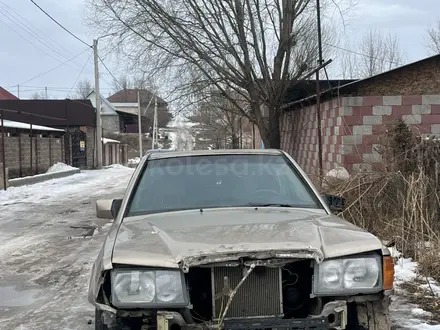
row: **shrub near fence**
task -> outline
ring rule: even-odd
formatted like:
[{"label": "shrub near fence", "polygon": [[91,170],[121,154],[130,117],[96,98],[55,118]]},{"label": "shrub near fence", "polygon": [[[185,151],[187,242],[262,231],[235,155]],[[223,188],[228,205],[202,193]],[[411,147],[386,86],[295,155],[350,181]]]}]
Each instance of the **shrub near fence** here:
[{"label": "shrub near fence", "polygon": [[[9,179],[37,174],[44,173],[49,169],[49,167],[58,162],[64,162],[64,142],[62,137],[44,136],[35,133],[31,138],[29,134],[20,133],[15,136],[5,136],[5,147],[4,154],[6,167],[9,169]],[[3,158],[2,144],[0,142],[0,154]]]},{"label": "shrub near fence", "polygon": [[398,249],[408,256],[415,258],[424,267],[430,271],[429,275],[440,280],[440,256],[439,252],[440,242],[440,140],[430,137],[415,137],[407,125],[400,121],[389,128],[382,138],[378,152],[382,155],[384,163],[382,167],[372,172],[358,173],[347,181],[329,185],[326,191],[346,197],[346,207],[341,215],[348,220],[361,227],[375,234],[382,239],[396,245]]}]

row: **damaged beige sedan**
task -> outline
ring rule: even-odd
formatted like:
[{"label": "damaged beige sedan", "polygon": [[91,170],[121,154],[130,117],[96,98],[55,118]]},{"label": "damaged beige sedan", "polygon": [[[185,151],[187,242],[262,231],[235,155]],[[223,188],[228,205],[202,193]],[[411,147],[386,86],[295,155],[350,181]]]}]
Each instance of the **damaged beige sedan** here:
[{"label": "damaged beige sedan", "polygon": [[390,330],[388,307],[393,288],[394,264],[389,252],[375,236],[332,214],[335,199],[321,197],[303,172],[289,155],[279,150],[218,150],[182,152],[150,152],[144,157],[132,176],[123,199],[97,202],[97,217],[115,219],[93,268],[89,291],[89,300],[96,308],[95,329],[156,329],[160,330],[201,329],[365,329]]}]

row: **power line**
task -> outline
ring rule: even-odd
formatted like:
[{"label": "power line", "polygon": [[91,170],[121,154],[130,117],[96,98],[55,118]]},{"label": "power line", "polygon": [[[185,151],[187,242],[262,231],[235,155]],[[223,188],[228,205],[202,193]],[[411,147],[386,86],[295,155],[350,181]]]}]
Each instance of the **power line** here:
[{"label": "power line", "polygon": [[326,42],[322,42],[325,44],[329,46],[346,52],[372,59],[377,60],[382,60],[391,64],[399,65],[400,63],[392,61],[386,59],[373,56],[361,53],[351,50],[338,46]]},{"label": "power line", "polygon": [[[63,92],[69,91],[71,87],[52,86],[36,85],[24,85],[20,84],[20,91],[27,91],[31,90],[32,91],[45,89]],[[109,90],[114,89],[110,87],[104,87],[99,89],[104,89]],[[12,88],[17,86],[15,85],[11,85],[13,86],[5,86],[5,88]]]},{"label": "power line", "polygon": [[104,67],[107,71],[112,77],[117,84],[122,87],[123,87],[122,85],[109,69],[101,58],[101,57],[98,56],[98,57],[100,61],[103,65]]},{"label": "power line", "polygon": [[18,35],[23,39],[48,56],[57,61],[60,61],[60,59],[55,57],[51,54],[47,52],[43,49],[38,46],[31,41],[29,40],[16,30],[10,26],[5,22],[0,19],[0,23],[3,23],[7,27]]},{"label": "power line", "polygon": [[[34,25],[28,20],[11,7],[6,4],[0,0],[0,8],[2,7],[1,13],[8,19],[22,30],[48,48],[55,53],[61,56],[62,58],[60,62],[70,57],[70,53],[58,43],[49,38],[47,41],[43,34],[39,28]],[[74,61],[72,63],[79,67],[83,66]]]},{"label": "power line", "polygon": [[66,97],[67,98],[70,94],[72,90],[75,86],[77,82],[82,74],[90,59],[92,55],[92,52],[91,52],[81,71],[80,72],[71,88],[67,94]]},{"label": "power line", "polygon": [[66,28],[62,25],[55,19],[43,9],[33,0],[30,0],[33,4],[47,16],[54,22],[64,30],[76,39],[85,45],[89,47],[93,47],[87,43],[71,32]]},{"label": "power line", "polygon": [[33,80],[41,76],[51,72],[66,64],[75,59],[86,52],[91,50],[89,48],[87,49],[75,56],[71,58],[57,66],[47,71],[41,73],[19,84],[20,85],[24,84]]}]

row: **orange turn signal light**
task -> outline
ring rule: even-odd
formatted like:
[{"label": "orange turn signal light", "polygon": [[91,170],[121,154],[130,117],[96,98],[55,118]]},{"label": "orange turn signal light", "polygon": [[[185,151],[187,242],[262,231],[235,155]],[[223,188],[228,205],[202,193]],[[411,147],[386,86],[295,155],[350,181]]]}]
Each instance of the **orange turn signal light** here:
[{"label": "orange turn signal light", "polygon": [[393,289],[394,281],[394,262],[392,257],[388,256],[384,257],[383,258],[383,286],[384,290],[391,290]]}]

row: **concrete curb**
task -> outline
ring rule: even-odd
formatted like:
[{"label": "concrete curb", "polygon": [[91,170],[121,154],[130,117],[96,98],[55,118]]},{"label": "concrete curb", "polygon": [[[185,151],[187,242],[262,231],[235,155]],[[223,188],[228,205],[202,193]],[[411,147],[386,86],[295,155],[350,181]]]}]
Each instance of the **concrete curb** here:
[{"label": "concrete curb", "polygon": [[9,187],[15,187],[27,185],[31,185],[37,183],[47,181],[53,179],[67,177],[76,174],[80,173],[80,169],[73,169],[71,170],[70,170],[59,172],[39,174],[38,175],[19,178],[11,179],[9,181]]}]

